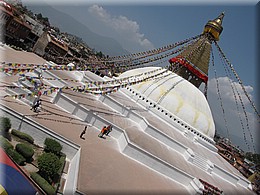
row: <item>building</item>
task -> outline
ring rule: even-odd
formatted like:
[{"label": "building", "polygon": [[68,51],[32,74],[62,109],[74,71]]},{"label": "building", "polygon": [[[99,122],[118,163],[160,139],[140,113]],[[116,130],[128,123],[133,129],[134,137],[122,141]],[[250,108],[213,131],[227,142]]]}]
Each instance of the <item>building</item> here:
[{"label": "building", "polygon": [[1,26],[3,27],[4,31],[3,35],[4,41],[8,44],[13,44],[24,48],[25,47],[24,42],[31,31],[31,26],[27,23],[25,21],[20,13],[13,7],[7,3],[3,1],[1,1],[1,18],[4,20],[1,20]]},{"label": "building", "polygon": [[[147,67],[134,69],[124,72],[114,80],[107,77],[103,78],[89,71],[77,71],[51,70],[41,71],[35,70],[34,75],[42,74],[44,84],[62,89],[49,95],[48,89],[43,89],[42,98],[44,102],[42,106],[41,116],[29,115],[32,98],[28,97],[21,100],[25,104],[17,104],[18,100],[8,97],[1,104],[1,111],[13,113],[13,120],[31,120],[43,127],[48,128],[57,135],[63,137],[80,146],[80,160],[68,168],[77,170],[66,175],[66,181],[64,187],[64,193],[71,194],[76,192],[84,194],[167,194],[253,194],[251,182],[246,179],[239,171],[218,154],[218,150],[213,139],[215,134],[215,124],[206,97],[198,88],[203,83],[207,86],[207,73],[210,44],[213,39],[218,41],[222,28],[223,13],[214,20],[210,20],[206,25],[202,36],[183,51],[182,55],[169,60],[177,74],[162,67]],[[113,131],[104,139],[98,138],[101,128],[113,124]],[[113,93],[106,93],[106,88],[110,87],[115,82],[127,85],[117,91],[113,87]],[[191,51],[201,45],[200,53],[196,52],[194,58],[189,58]],[[79,137],[85,125],[89,125],[84,140]],[[22,89],[9,89],[9,94],[17,94]],[[6,82],[16,82],[14,77],[5,76]],[[127,83],[138,80],[143,81],[128,87]],[[12,62],[15,57],[11,57],[4,62]],[[155,79],[146,79],[147,75]],[[76,175],[72,183],[70,178]],[[20,130],[27,131],[26,126]],[[20,83],[29,86],[28,82]],[[41,50],[46,53],[44,46]],[[6,94],[8,91],[0,92]],[[203,59],[198,58],[203,55]],[[36,138],[39,133],[35,133]]]},{"label": "building", "polygon": [[33,48],[33,47],[38,39],[40,37],[41,37],[44,32],[45,28],[44,25],[43,25],[32,18],[25,14],[24,13],[23,17],[26,23],[27,23],[31,26],[31,30],[27,37],[25,41],[26,41],[26,43],[30,45],[29,48]]},{"label": "building", "polygon": [[[41,56],[47,59],[55,62],[59,64],[66,64],[72,61],[77,62],[78,65],[81,65],[85,63],[91,55],[94,55],[92,51],[89,47],[77,42],[75,36],[64,33],[60,33],[59,29],[54,27],[46,26],[29,16],[30,12],[22,14],[18,10],[23,6],[19,4],[16,10],[16,8],[10,4],[4,1],[0,1],[0,26],[2,30],[3,28],[2,34],[3,42],[14,46],[19,47],[27,51],[32,51]],[[47,28],[49,30],[47,33]]]},{"label": "building", "polygon": [[5,29],[5,27],[11,20],[13,16],[12,15],[12,9],[10,5],[3,1],[0,1],[0,11],[1,9],[0,16],[0,24],[1,29]]},{"label": "building", "polygon": [[50,60],[52,60],[58,57],[65,57],[65,56],[68,52],[68,45],[65,43],[59,40],[48,32],[44,32],[40,38],[38,39],[33,48],[32,51],[40,56],[42,56],[47,59]]}]

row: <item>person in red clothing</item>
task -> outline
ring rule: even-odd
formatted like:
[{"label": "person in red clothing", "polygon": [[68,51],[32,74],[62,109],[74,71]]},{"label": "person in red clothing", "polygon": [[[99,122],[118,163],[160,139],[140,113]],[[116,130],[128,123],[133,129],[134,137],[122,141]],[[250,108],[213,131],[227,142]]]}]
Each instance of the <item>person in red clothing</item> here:
[{"label": "person in red clothing", "polygon": [[104,126],[98,136],[98,137],[103,138],[104,138],[103,135],[107,133],[107,128],[108,127]]}]

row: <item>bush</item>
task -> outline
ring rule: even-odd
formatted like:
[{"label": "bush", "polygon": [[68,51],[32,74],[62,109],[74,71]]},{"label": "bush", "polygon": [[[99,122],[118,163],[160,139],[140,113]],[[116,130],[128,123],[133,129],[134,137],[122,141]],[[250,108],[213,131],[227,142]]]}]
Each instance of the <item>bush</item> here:
[{"label": "bush", "polygon": [[61,176],[63,169],[65,165],[66,160],[66,156],[61,156],[59,160],[60,160],[61,165],[60,168],[57,173],[58,174]]},{"label": "bush", "polygon": [[51,153],[45,153],[38,157],[38,167],[40,172],[44,174],[42,176],[46,179],[48,179],[48,177],[53,178],[54,175],[57,174],[57,173],[60,168],[61,164],[59,159],[55,154]]},{"label": "bush", "polygon": [[0,117],[0,126],[1,130],[6,131],[4,132],[8,132],[11,127],[11,123],[9,118],[5,117]]},{"label": "bush", "polygon": [[44,149],[46,152],[50,152],[56,154],[56,155],[60,155],[60,153],[62,149],[62,147],[60,143],[55,140],[50,138],[46,138],[44,142],[45,146]]},{"label": "bush", "polygon": [[55,175],[53,177],[52,182],[53,182],[56,184],[53,186],[57,191],[60,185],[61,185],[60,180],[61,182],[61,178],[62,172],[64,168],[66,160],[66,155],[62,153],[61,157],[59,159],[61,165],[59,169]]},{"label": "bush", "polygon": [[33,154],[34,156],[34,151],[32,147],[28,145],[23,143],[20,143],[16,145],[15,150],[19,153],[25,158],[27,162],[30,162],[32,158]]},{"label": "bush", "polygon": [[20,131],[13,129],[12,128],[11,134],[12,134],[26,141],[27,141],[32,144],[34,143],[34,139],[29,135]]},{"label": "bush", "polygon": [[54,195],[55,193],[55,189],[43,178],[38,174],[36,173],[32,173],[30,174],[32,179],[45,191],[48,195]]},{"label": "bush", "polygon": [[13,149],[13,145],[5,138],[2,136],[0,136],[0,146],[6,151],[9,149]]},{"label": "bush", "polygon": [[21,166],[25,164],[26,159],[20,154],[16,151],[10,148],[5,152],[11,157],[9,158],[12,158],[18,165],[22,165]]}]

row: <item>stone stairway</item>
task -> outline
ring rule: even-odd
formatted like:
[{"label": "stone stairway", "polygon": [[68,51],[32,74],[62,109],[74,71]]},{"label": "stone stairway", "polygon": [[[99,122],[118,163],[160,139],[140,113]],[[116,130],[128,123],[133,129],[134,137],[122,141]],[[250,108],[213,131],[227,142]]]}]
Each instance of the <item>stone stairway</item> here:
[{"label": "stone stairway", "polygon": [[193,164],[203,170],[206,171],[208,170],[208,166],[207,159],[206,159],[198,154],[196,153],[195,152],[193,160]]}]

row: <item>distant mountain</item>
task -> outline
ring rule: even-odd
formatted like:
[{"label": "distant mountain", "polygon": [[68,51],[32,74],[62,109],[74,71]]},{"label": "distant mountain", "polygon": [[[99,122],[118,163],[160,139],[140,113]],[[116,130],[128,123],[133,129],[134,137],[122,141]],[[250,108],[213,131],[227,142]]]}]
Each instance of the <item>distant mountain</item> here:
[{"label": "distant mountain", "polygon": [[122,48],[122,46],[115,40],[111,38],[99,35],[91,31],[88,27],[74,19],[74,18],[65,13],[59,11],[47,5],[26,5],[28,9],[32,11],[34,14],[41,13],[44,17],[48,17],[49,19],[50,24],[57,27],[63,32],[67,32],[71,34],[73,34],[81,38],[90,47],[96,50],[97,51],[102,51],[103,54],[113,56],[120,55],[129,54],[129,52]]}]

